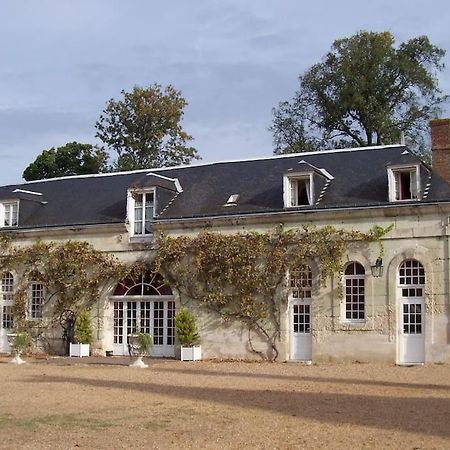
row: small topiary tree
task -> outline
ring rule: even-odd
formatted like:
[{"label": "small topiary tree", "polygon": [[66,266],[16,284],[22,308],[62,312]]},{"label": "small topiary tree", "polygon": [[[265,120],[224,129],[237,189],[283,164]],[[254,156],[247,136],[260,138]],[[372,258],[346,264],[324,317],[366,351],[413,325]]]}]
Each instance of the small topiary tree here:
[{"label": "small topiary tree", "polygon": [[77,343],[86,344],[91,344],[93,341],[93,331],[91,317],[89,311],[85,310],[81,310],[76,319],[75,324],[75,339]]},{"label": "small topiary tree", "polygon": [[200,340],[199,336],[198,331],[196,320],[192,313],[186,309],[182,309],[176,313],[175,319],[176,333],[179,341],[182,346],[192,347],[198,344]]}]

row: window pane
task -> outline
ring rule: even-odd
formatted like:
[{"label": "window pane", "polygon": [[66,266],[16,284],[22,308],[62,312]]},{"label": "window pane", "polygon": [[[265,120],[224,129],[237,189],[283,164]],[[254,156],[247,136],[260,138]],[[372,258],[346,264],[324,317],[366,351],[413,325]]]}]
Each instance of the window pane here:
[{"label": "window pane", "polygon": [[298,205],[309,205],[307,186],[306,180],[298,180],[297,183],[297,193]]},{"label": "window pane", "polygon": [[361,321],[365,319],[365,286],[364,269],[359,263],[350,263],[346,269],[344,279],[346,288],[345,289],[345,318],[348,320],[354,320]]},{"label": "window pane", "polygon": [[3,308],[2,327],[5,329],[12,329],[13,327],[13,323],[12,306],[8,305],[9,306],[3,306]]},{"label": "window pane", "polygon": [[404,172],[400,172],[399,179],[400,186],[399,187],[399,192],[400,196],[399,200],[403,200],[412,199],[411,186],[411,175],[410,171],[406,171]]},{"label": "window pane", "polygon": [[31,290],[31,300],[30,311],[31,319],[42,319],[42,309],[44,298],[44,286],[40,283],[32,283]]},{"label": "window pane", "polygon": [[11,226],[17,226],[18,224],[18,207],[17,203],[13,203],[11,209]]},{"label": "window pane", "polygon": [[424,269],[422,265],[419,261],[413,260],[405,260],[399,268],[399,281],[400,285],[425,285],[425,273]]},{"label": "window pane", "polygon": [[135,221],[134,226],[134,234],[138,234],[136,235],[142,234],[142,221]]}]

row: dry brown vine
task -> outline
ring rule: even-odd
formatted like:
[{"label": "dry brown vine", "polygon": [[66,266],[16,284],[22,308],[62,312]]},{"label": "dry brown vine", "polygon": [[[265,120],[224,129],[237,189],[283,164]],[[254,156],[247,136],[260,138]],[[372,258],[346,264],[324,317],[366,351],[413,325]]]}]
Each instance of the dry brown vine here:
[{"label": "dry brown vine", "polygon": [[[162,233],[158,238],[158,251],[155,263],[156,270],[162,271],[171,285],[177,289],[182,299],[195,301],[218,314],[224,321],[237,320],[244,324],[249,330],[249,346],[252,351],[274,361],[280,352],[277,347],[280,337],[280,321],[287,297],[285,287],[286,273],[304,268],[314,259],[320,270],[320,276],[323,283],[331,276],[341,273],[343,268],[343,257],[349,246],[356,243],[378,241],[382,250],[380,238],[391,229],[375,226],[368,233],[341,230],[330,226],[321,228],[307,227],[285,230],[282,226],[267,233],[248,232],[229,235],[210,232],[203,232],[194,237],[181,236],[171,237]],[[268,343],[268,351],[264,352],[254,349],[251,332],[258,334]]]}]

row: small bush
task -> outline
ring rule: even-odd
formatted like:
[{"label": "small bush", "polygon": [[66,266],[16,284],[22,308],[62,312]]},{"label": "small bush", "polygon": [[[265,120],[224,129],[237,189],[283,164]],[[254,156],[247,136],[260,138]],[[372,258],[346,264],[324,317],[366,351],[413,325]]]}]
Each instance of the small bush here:
[{"label": "small bush", "polygon": [[91,317],[87,310],[82,310],[78,315],[75,322],[75,338],[78,343],[85,344],[91,344],[93,341],[93,333]]},{"label": "small bush", "polygon": [[195,317],[186,309],[182,309],[176,313],[175,319],[176,333],[179,341],[182,346],[193,346],[199,343],[200,339],[199,337],[198,330]]}]

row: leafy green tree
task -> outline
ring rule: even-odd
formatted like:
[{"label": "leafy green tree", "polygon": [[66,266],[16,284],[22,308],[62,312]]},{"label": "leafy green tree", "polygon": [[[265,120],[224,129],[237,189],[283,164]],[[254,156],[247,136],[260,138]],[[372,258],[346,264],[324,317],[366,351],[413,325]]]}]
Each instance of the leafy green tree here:
[{"label": "leafy green tree", "polygon": [[189,134],[184,131],[180,123],[187,103],[179,91],[170,85],[164,88],[158,84],[154,84],[146,88],[134,87],[131,93],[122,91],[123,99],[119,100],[110,99],[95,126],[97,130],[96,136],[111,150],[117,152],[118,156],[114,170],[129,170],[188,164],[194,159],[199,159],[197,151],[186,144],[193,139]]},{"label": "leafy green tree", "polygon": [[107,170],[107,164],[108,154],[103,150],[95,147],[90,144],[84,144],[76,142],[71,142],[55,149],[54,147],[44,151],[23,171],[23,178],[28,181],[59,177],[62,176],[88,174],[103,172]]},{"label": "leafy green tree", "polygon": [[443,69],[442,57],[446,54],[443,49],[433,45],[426,36],[415,37],[394,48],[394,37],[388,32],[372,32],[362,31],[348,38],[336,40],[322,62],[314,65],[299,77],[299,88],[291,101],[281,102],[273,111],[272,130],[276,154],[310,151],[335,147],[376,145],[398,143],[403,132],[407,140],[418,148],[424,146],[423,137],[427,129],[429,119],[438,115],[442,104],[447,98],[439,88],[436,73]]}]

